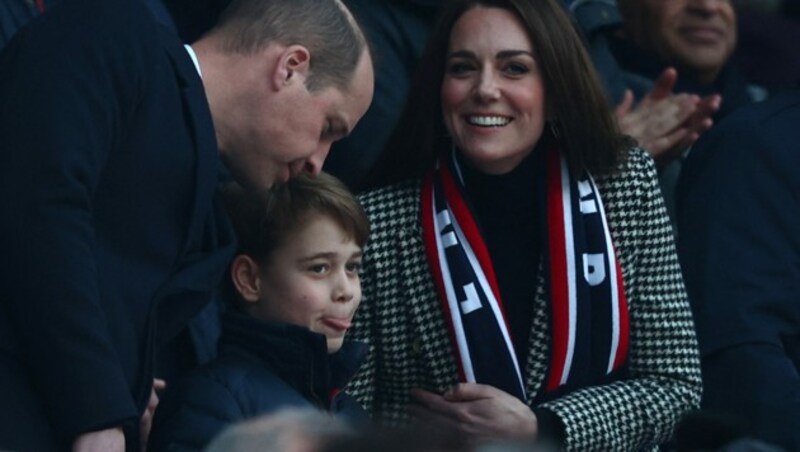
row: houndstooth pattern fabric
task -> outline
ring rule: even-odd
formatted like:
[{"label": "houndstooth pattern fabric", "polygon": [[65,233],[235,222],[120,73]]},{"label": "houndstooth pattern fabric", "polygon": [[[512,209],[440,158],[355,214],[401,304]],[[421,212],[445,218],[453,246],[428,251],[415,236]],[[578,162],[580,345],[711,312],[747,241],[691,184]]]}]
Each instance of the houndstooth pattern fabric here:
[{"label": "houndstooth pattern fabric", "polygon": [[[644,151],[635,147],[616,174],[596,178],[621,266],[630,310],[629,378],[607,385],[585,388],[541,405],[557,414],[566,426],[566,449],[615,451],[648,449],[667,440],[683,414],[699,405],[701,385],[697,346],[691,315],[675,251],[672,234],[651,157]],[[359,375],[348,388],[377,419],[396,425],[406,420],[411,388],[419,387],[439,394],[458,382],[458,372],[447,326],[426,258],[420,219],[420,181],[410,181],[363,194],[361,200],[372,222],[372,235],[365,249],[362,279],[363,299],[349,337],[369,342],[372,354]],[[550,328],[543,272],[540,264],[528,356],[525,368],[528,395],[533,396],[543,388],[550,351]]]}]

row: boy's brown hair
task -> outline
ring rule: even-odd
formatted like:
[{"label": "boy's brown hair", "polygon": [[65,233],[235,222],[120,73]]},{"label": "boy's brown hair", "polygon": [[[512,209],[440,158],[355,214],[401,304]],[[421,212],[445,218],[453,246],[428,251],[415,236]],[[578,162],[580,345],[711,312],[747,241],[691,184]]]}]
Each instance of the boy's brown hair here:
[{"label": "boy's brown hair", "polygon": [[343,183],[333,176],[323,172],[316,176],[302,174],[284,183],[276,184],[266,192],[258,193],[248,192],[237,184],[232,184],[225,189],[224,196],[225,204],[239,241],[239,254],[245,254],[259,262],[265,262],[272,252],[283,243],[288,235],[296,232],[310,218],[316,215],[324,215],[334,220],[353,240],[358,246],[363,248],[369,236],[370,226],[367,216],[359,202]]}]

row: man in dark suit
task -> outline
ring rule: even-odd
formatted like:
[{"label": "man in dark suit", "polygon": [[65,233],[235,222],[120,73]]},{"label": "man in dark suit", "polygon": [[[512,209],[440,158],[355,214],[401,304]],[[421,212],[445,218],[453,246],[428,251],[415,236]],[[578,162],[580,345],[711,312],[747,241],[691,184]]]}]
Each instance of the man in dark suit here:
[{"label": "man in dark suit", "polygon": [[749,433],[790,450],[800,449],[800,90],[734,112],[700,140],[687,158],[678,191],[679,253],[695,318],[701,352],[704,387],[703,408],[736,416],[753,430]]},{"label": "man in dark suit", "polygon": [[217,202],[217,186],[228,171],[243,185],[258,190],[303,171],[318,172],[332,142],[348,133],[366,110],[372,95],[371,61],[362,34],[339,0],[235,0],[212,30],[189,48],[158,25],[142,3],[125,0],[75,0],[59,4],[18,33],[0,56],[0,318],[0,450],[136,450],[145,439],[153,403],[156,354],[208,300],[235,249],[229,221]]}]

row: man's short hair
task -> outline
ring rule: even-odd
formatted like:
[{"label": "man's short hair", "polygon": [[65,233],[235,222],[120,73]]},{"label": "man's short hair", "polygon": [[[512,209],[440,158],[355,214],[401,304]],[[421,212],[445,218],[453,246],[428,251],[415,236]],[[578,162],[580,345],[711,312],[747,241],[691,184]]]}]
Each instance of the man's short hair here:
[{"label": "man's short hair", "polygon": [[256,261],[263,262],[283,243],[290,234],[295,233],[311,218],[320,215],[333,219],[358,246],[363,248],[369,236],[370,226],[367,216],[359,202],[341,181],[323,171],[318,175],[301,174],[285,183],[276,184],[264,193],[251,193],[234,184],[227,188],[224,195],[226,205],[239,241],[239,253],[248,255]]},{"label": "man's short hair", "polygon": [[222,13],[219,20],[210,33],[218,33],[222,38],[223,50],[227,52],[249,54],[256,52],[272,42],[287,45],[301,45],[307,48],[310,54],[310,74],[307,80],[308,90],[313,91],[332,86],[344,90],[348,87],[353,74],[367,46],[364,36],[353,17],[339,0],[233,0]]}]

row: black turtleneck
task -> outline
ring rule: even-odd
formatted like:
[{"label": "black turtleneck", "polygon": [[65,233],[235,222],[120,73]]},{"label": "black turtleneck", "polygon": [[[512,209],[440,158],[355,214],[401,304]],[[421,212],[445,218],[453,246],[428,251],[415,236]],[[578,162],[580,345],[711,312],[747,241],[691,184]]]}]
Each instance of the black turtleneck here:
[{"label": "black turtleneck", "polygon": [[536,149],[512,171],[502,175],[487,175],[472,167],[462,159],[461,164],[467,194],[492,260],[502,300],[519,364],[524,371],[526,361],[536,287],[536,274],[540,253],[538,239],[537,212],[544,212],[536,208],[536,191],[542,174]]},{"label": "black turtleneck", "polygon": [[[545,184],[544,160],[538,147],[509,173],[496,176],[485,174],[472,167],[459,156],[459,160],[466,188],[466,194],[491,257],[518,361],[524,375],[526,366],[537,281],[536,277],[540,258],[544,219],[538,217],[546,215],[544,194]],[[546,408],[534,407],[539,429],[539,443],[551,444],[558,449],[563,448],[566,436],[564,424],[556,414]]]}]

